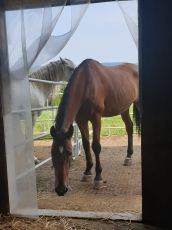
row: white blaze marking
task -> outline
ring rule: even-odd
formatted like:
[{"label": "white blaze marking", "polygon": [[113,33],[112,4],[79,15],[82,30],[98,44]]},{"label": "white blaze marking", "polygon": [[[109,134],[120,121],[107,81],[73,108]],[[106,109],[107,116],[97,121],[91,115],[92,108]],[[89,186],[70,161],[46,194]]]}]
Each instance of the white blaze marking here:
[{"label": "white blaze marking", "polygon": [[63,151],[63,146],[60,146],[59,149],[60,153],[64,152]]}]

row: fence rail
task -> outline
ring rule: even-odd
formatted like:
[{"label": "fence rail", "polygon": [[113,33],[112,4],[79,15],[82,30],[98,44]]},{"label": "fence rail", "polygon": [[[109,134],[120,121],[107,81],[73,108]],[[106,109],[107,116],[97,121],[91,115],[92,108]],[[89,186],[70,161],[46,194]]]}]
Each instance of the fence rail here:
[{"label": "fence rail", "polygon": [[[74,127],[73,144],[72,143],[73,151],[73,159],[77,159],[76,158],[81,152],[81,139],[78,138],[78,128],[75,122],[73,123]],[[29,79],[30,82],[35,82],[48,84],[55,85],[65,85],[68,83],[62,82],[56,82],[43,80],[30,78]],[[55,106],[51,105],[53,106],[48,106],[40,108],[32,108],[31,111],[43,111],[47,110],[47,111],[51,110],[58,109],[59,106]],[[38,136],[33,139],[34,141],[40,139],[49,135],[50,135],[50,132],[45,132],[47,133],[42,133],[42,134]],[[35,168],[37,168],[41,166],[51,160],[51,157],[49,157],[49,158],[40,163],[35,166]],[[13,113],[19,113],[19,111],[13,111]],[[53,119],[46,119],[49,121],[53,121]],[[21,110],[20,113],[25,112]],[[41,121],[39,120],[35,121],[37,122]]]}]

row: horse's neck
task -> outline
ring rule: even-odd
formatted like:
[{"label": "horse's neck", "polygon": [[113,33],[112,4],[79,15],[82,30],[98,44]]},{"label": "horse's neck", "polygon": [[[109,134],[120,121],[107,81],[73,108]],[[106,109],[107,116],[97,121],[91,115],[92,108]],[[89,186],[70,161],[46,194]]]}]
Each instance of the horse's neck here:
[{"label": "horse's neck", "polygon": [[58,82],[63,80],[64,76],[63,77],[64,73],[64,72],[62,68],[59,63],[60,62],[55,62],[57,63],[50,63],[49,66],[49,74],[47,76],[46,80],[52,81],[56,81]]},{"label": "horse's neck", "polygon": [[[80,84],[78,80],[78,83],[76,78],[74,86],[76,87],[71,87],[72,90],[71,90],[69,99],[67,105],[65,113],[65,115],[63,123],[63,128],[64,132],[67,132],[71,124],[73,124],[74,121],[79,110],[81,106],[84,102],[85,101],[87,96],[83,94],[85,93],[85,84]],[[79,90],[74,90],[74,89],[78,89]],[[82,80],[83,82],[83,79]]]},{"label": "horse's neck", "polygon": [[[54,64],[52,64],[50,63],[49,65],[44,67],[37,71],[38,72],[33,73],[31,77],[38,79],[50,81],[54,81],[58,82],[62,80],[63,78],[63,72],[58,63]],[[31,82],[31,83],[35,89],[36,87],[37,89],[44,99],[45,101],[51,93],[53,93],[55,86],[55,85],[48,84],[44,83]]]}]

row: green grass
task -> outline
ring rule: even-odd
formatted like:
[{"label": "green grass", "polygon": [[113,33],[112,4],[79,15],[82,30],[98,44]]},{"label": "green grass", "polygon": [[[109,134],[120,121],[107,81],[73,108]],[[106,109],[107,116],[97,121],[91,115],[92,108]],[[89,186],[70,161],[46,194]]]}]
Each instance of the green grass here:
[{"label": "green grass", "polygon": [[[49,132],[49,131],[51,127],[54,123],[53,121],[55,118],[56,111],[54,111],[54,115],[52,111],[43,111],[40,117],[37,118],[37,121],[34,127],[34,137],[35,137],[42,133],[46,133]],[[47,139],[48,137],[46,137],[44,138]],[[49,139],[50,137],[49,135]]]},{"label": "green grass", "polygon": [[[36,123],[34,127],[34,136],[38,136],[41,133],[45,132],[49,132],[49,131],[51,127],[54,123],[50,120],[52,119],[55,120],[56,110],[54,110],[54,116],[52,111],[43,111],[43,112],[39,118],[38,118]],[[101,128],[102,126],[101,135],[104,136],[108,136],[109,134],[108,127],[125,127],[124,123],[122,120],[120,114],[119,116],[104,118],[101,119]],[[126,133],[126,132],[125,128],[120,129],[116,128],[114,129],[110,129],[110,135],[125,135]],[[50,135],[43,138],[44,139],[48,139],[52,137]],[[89,123],[89,129],[92,130],[92,126],[90,122]],[[132,105],[130,108],[130,113],[132,113]],[[131,117],[132,119],[132,114]],[[49,123],[48,121],[49,118]],[[92,136],[91,134],[90,136]],[[105,128],[107,129],[104,129]],[[135,130],[134,131],[135,133]]]}]

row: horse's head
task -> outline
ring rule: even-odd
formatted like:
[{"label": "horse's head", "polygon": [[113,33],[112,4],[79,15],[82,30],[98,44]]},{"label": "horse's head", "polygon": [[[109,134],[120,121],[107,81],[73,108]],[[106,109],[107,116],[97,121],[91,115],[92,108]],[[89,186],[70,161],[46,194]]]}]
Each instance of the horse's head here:
[{"label": "horse's head", "polygon": [[53,138],[53,142],[52,146],[51,151],[53,166],[55,170],[55,189],[56,193],[60,196],[63,196],[68,190],[68,179],[69,169],[71,164],[72,158],[72,147],[71,138],[73,134],[73,127],[72,124],[67,132],[62,131],[58,133],[54,127],[53,125],[51,128],[50,133]]},{"label": "horse's head", "polygon": [[76,66],[71,60],[64,58],[66,59],[62,59],[60,56],[60,64],[63,70],[63,79],[61,80],[68,82],[73,72],[76,67]]}]

